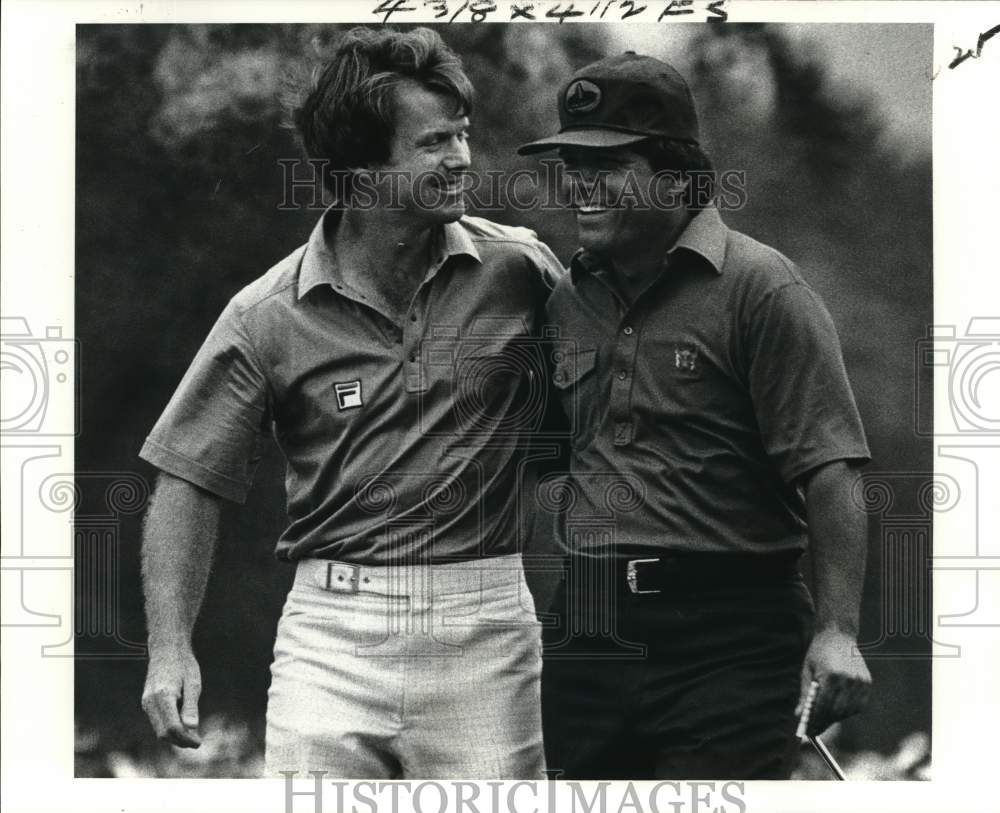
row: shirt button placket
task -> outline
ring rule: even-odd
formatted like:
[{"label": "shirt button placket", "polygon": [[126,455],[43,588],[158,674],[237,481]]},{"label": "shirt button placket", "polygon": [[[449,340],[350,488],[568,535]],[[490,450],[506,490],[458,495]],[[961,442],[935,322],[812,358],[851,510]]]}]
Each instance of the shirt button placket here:
[{"label": "shirt button placket", "polygon": [[417,347],[419,340],[417,325],[418,319],[415,311],[411,310],[406,318],[402,327],[406,355],[410,364],[416,362]]},{"label": "shirt button placket", "polygon": [[631,384],[630,380],[635,358],[635,332],[632,324],[625,324],[620,331],[622,335],[616,343],[614,383],[612,390],[613,441],[616,446],[627,445],[631,440],[633,427],[631,417],[630,400]]},{"label": "shirt button placket", "polygon": [[412,392],[420,391],[422,387],[422,371],[420,367],[419,350],[420,338],[419,319],[415,310],[411,310],[402,328],[403,342],[403,349],[406,368],[407,389]]}]

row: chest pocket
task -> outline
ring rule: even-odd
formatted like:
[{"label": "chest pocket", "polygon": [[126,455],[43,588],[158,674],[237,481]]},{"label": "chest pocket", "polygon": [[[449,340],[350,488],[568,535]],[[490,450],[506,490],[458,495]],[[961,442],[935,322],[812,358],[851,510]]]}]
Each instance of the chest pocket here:
[{"label": "chest pocket", "polygon": [[601,412],[596,401],[597,393],[595,369],[597,358],[597,350],[579,348],[571,351],[562,351],[556,355],[555,364],[552,374],[552,382],[555,389],[560,395],[564,413],[569,422],[571,436],[575,447],[580,448],[588,444],[596,432]]},{"label": "chest pocket", "polygon": [[553,383],[556,388],[562,391],[569,390],[583,378],[593,371],[596,363],[596,349],[579,349],[571,351],[564,351],[558,355],[553,374]]},{"label": "chest pocket", "polygon": [[708,349],[705,344],[683,337],[671,338],[650,342],[649,352],[642,355],[636,371],[636,403],[655,406],[651,414],[686,419],[696,417],[699,422],[717,419],[728,421],[734,416],[741,415],[746,406],[746,395],[739,382]]}]

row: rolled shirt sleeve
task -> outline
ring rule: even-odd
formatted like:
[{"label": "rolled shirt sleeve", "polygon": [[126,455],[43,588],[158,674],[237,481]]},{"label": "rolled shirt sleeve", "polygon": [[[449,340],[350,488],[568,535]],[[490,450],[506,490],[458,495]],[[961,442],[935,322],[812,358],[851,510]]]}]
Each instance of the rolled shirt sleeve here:
[{"label": "rolled shirt sleeve", "polygon": [[787,483],[793,483],[805,473],[834,460],[869,461],[870,455],[859,414],[843,361],[840,344],[832,318],[815,292],[804,283],[793,282],[771,290],[754,311],[749,326],[749,382],[753,404],[765,449]]},{"label": "rolled shirt sleeve", "polygon": [[163,413],[148,436],[140,452],[140,457],[164,471],[181,478],[229,500],[244,503],[259,459],[260,442],[269,431],[270,417],[268,384],[242,321],[242,316],[235,302],[230,302],[217,321],[186,373]]}]

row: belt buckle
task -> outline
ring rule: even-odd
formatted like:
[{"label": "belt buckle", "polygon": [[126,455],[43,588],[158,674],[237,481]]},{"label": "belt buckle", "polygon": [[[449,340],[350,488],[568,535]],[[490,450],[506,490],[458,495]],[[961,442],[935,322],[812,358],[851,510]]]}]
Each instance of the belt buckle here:
[{"label": "belt buckle", "polygon": [[[326,578],[326,590],[331,591],[354,593],[359,592],[360,574],[361,566],[337,562],[328,562]],[[340,571],[336,577],[334,575],[335,569]]]},{"label": "belt buckle", "polygon": [[636,594],[653,594],[663,592],[659,589],[647,590],[639,590],[637,565],[647,563],[659,562],[659,558],[648,558],[646,559],[638,559],[628,560],[626,572],[626,581],[631,593]]}]

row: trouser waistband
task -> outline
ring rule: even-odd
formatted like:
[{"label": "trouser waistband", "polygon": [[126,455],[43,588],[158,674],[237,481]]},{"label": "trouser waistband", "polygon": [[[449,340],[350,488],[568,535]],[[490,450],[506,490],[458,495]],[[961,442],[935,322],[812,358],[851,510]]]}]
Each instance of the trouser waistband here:
[{"label": "trouser waistband", "polygon": [[311,558],[300,560],[297,564],[295,585],[308,584],[331,592],[354,593],[369,593],[398,596],[464,593],[495,587],[518,584],[523,578],[523,568],[520,554],[507,555],[454,563],[371,566]]},{"label": "trouser waistband", "polygon": [[574,581],[589,581],[588,575],[612,582],[632,594],[656,593],[666,591],[704,590],[710,588],[752,587],[789,581],[799,576],[798,564],[800,552],[792,551],[770,554],[693,553],[664,551],[634,556],[597,557],[575,554],[570,557],[570,569],[576,573]]}]

